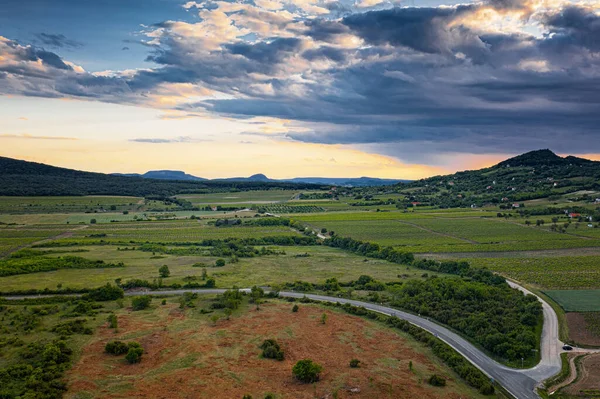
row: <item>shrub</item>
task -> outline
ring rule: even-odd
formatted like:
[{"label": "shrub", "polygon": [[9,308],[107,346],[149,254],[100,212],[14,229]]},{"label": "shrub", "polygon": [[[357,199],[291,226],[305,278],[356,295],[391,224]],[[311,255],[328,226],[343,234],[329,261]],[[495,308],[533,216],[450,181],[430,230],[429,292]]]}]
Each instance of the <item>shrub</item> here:
[{"label": "shrub", "polygon": [[280,361],[284,360],[284,353],[281,349],[280,345],[276,341],[272,339],[266,339],[259,347],[263,350],[262,357],[272,359],[276,359]]},{"label": "shrub", "polygon": [[129,346],[125,343],[121,341],[111,341],[106,344],[105,348],[105,352],[114,355],[122,355],[127,353],[129,349]]},{"label": "shrub", "polygon": [[360,363],[361,362],[357,359],[352,359],[350,362],[350,367],[353,368],[358,368]]},{"label": "shrub", "polygon": [[159,268],[159,274],[161,278],[166,278],[170,276],[170,271],[167,265],[164,265]]},{"label": "shrub", "polygon": [[167,302],[166,299],[163,299],[161,303],[162,305],[166,305]]},{"label": "shrub", "polygon": [[326,324],[327,316],[327,314],[323,313],[321,317],[321,322],[322,324]]},{"label": "shrub", "polygon": [[428,382],[430,385],[440,387],[446,386],[446,379],[442,377],[437,375],[438,374],[434,374],[429,378]]},{"label": "shrub", "polygon": [[216,260],[215,265],[217,267],[221,267],[225,266],[226,263],[224,259],[221,258]]},{"label": "shrub", "polygon": [[130,346],[128,350],[127,354],[125,357],[129,364],[139,363],[141,361],[141,357],[143,353],[143,349],[139,345],[137,346]]},{"label": "shrub", "polygon": [[297,362],[294,366],[292,370],[293,376],[298,380],[305,383],[311,383],[315,382],[319,380],[319,376],[323,369],[322,366],[316,363],[309,359],[305,359]]},{"label": "shrub", "polygon": [[118,320],[116,315],[112,313],[108,316],[109,327],[112,328],[116,329],[118,326]]},{"label": "shrub", "polygon": [[205,287],[208,288],[214,288],[216,285],[216,280],[213,278],[209,278],[206,280]]},{"label": "shrub", "polygon": [[87,294],[87,298],[96,301],[107,301],[116,300],[124,297],[124,290],[117,286],[113,286],[108,283],[106,285],[92,290]]},{"label": "shrub", "polygon": [[292,309],[292,312],[298,312],[299,308],[297,304],[295,304]]},{"label": "shrub", "polygon": [[242,398],[243,399],[254,399],[251,397],[253,396],[249,394],[245,394]]},{"label": "shrub", "polygon": [[275,399],[275,395],[271,393],[267,393],[264,398],[265,399]]},{"label": "shrub", "polygon": [[140,296],[132,298],[132,307],[134,311],[142,310],[148,308],[150,305],[152,298],[149,296]]}]

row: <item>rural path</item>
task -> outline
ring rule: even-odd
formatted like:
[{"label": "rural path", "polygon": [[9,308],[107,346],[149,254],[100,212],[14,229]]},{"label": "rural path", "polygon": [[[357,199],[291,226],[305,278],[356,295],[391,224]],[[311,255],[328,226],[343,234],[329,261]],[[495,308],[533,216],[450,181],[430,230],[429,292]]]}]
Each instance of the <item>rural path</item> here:
[{"label": "rural path", "polygon": [[[538,297],[543,306],[544,322],[541,340],[540,362],[535,367],[528,369],[514,369],[503,365],[492,359],[480,349],[461,336],[445,327],[426,318],[392,308],[376,304],[348,299],[314,294],[308,294],[293,292],[279,292],[280,297],[301,298],[305,296],[314,301],[347,303],[356,306],[361,306],[369,310],[383,314],[400,318],[429,332],[452,347],[489,377],[501,385],[517,399],[540,399],[535,389],[545,380],[557,374],[561,369],[561,361],[562,343],[559,339],[558,330],[558,318],[553,309],[544,301]],[[194,292],[200,294],[219,294],[225,292],[225,289],[181,289],[177,290],[147,291],[126,292],[126,296],[145,295],[178,295],[184,292]],[[510,286],[526,293],[534,295],[529,291],[515,283],[509,281]],[[32,296],[11,296],[4,299],[22,299]],[[574,348],[573,352],[577,352],[579,348]],[[242,289],[247,293],[250,289]]]},{"label": "rural path", "polygon": [[475,241],[460,237],[449,234],[442,233],[437,231],[426,228],[417,224],[405,221],[399,220],[395,220],[396,222],[408,225],[422,230],[433,234],[445,237],[452,238],[466,242],[472,244],[479,244],[481,243]]},{"label": "rural path", "polygon": [[552,394],[562,388],[570,384],[575,380],[577,376],[577,372],[575,363],[575,359],[580,356],[571,356],[569,359],[569,367],[570,373],[568,377],[563,381],[558,384],[553,386],[548,389],[548,394]]}]

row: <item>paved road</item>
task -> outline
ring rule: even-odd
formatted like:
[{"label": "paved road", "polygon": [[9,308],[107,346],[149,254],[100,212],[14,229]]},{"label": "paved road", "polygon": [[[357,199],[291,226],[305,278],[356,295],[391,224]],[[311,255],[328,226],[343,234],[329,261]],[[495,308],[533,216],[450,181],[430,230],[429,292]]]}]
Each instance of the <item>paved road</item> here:
[{"label": "paved road", "polygon": [[[559,339],[558,330],[558,318],[553,309],[544,301],[540,299],[543,305],[544,323],[541,340],[541,361],[535,367],[528,369],[513,369],[496,362],[468,341],[457,334],[442,326],[425,318],[395,309],[371,303],[341,298],[312,294],[307,294],[291,292],[279,292],[280,297],[301,298],[305,296],[313,300],[319,301],[348,303],[355,306],[362,306],[369,310],[398,317],[426,330],[451,346],[477,367],[500,384],[517,399],[540,399],[535,390],[537,385],[558,373],[561,368],[560,352],[562,351],[562,344]],[[146,294],[151,295],[177,295],[183,292],[193,292],[201,294],[217,294],[224,293],[225,289],[194,289],[190,290],[173,290],[128,292],[124,295],[131,296]],[[532,293],[513,282],[508,282],[512,287],[533,295]],[[21,299],[26,296],[15,296],[6,299]],[[241,290],[248,292],[249,288]]]}]

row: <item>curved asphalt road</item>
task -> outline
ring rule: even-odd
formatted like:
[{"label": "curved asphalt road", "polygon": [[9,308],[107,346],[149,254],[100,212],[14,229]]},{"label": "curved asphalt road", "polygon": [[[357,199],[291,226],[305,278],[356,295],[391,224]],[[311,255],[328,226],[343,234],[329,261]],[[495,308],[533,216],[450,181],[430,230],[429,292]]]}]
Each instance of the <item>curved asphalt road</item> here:
[{"label": "curved asphalt road", "polygon": [[[301,298],[305,296],[310,299],[318,301],[346,303],[356,306],[361,306],[369,310],[403,319],[431,333],[448,344],[491,378],[500,384],[517,399],[539,399],[535,388],[543,381],[557,374],[561,369],[560,353],[562,349],[562,344],[558,338],[558,320],[555,312],[547,303],[540,299],[543,305],[544,323],[541,341],[541,360],[537,366],[529,369],[512,369],[497,362],[489,357],[479,349],[459,335],[440,325],[425,318],[395,309],[371,303],[341,298],[320,295],[291,292],[279,292],[280,297]],[[211,294],[224,293],[224,289],[199,289],[195,290],[181,290],[147,291],[142,294],[157,295],[173,295],[188,292]],[[533,295],[532,293],[514,283],[508,282],[512,287]],[[139,295],[143,293],[137,292],[135,293],[128,293],[125,295]],[[241,291],[249,291],[247,288]]]},{"label": "curved asphalt road", "polygon": [[[528,369],[512,369],[501,364],[492,359],[475,346],[459,335],[440,325],[425,318],[395,309],[371,303],[342,298],[292,292],[279,292],[280,297],[301,298],[305,296],[310,299],[318,301],[346,303],[356,306],[361,306],[369,310],[403,319],[431,333],[452,347],[488,376],[500,384],[517,399],[540,399],[535,391],[537,386],[545,380],[557,374],[561,369],[560,353],[563,347],[558,335],[558,318],[553,309],[544,301],[538,297],[543,306],[544,322],[541,340],[541,360],[535,367]],[[176,295],[186,292],[192,292],[200,294],[219,294],[227,291],[223,289],[182,289],[176,290],[128,292],[124,295],[130,296],[141,295]],[[509,281],[510,286],[526,293],[534,295],[523,287]],[[5,299],[21,299],[32,296],[13,296]],[[249,288],[241,290],[248,292]]]}]

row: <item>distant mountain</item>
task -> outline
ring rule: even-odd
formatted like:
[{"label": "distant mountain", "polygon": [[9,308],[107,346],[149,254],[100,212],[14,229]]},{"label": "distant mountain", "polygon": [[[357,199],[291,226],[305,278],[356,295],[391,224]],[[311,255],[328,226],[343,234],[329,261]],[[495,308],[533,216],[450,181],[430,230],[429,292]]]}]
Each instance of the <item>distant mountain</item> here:
[{"label": "distant mountain", "polygon": [[155,171],[149,171],[143,174],[128,174],[114,173],[111,175],[120,176],[135,177],[139,177],[151,179],[168,180],[198,181],[206,181],[207,179],[199,177],[194,176],[186,173],[182,171],[168,170],[157,170]]},{"label": "distant mountain", "polygon": [[184,172],[175,172],[176,180],[164,180],[167,175],[173,176],[172,171],[159,171],[158,175],[163,178],[148,178],[140,176],[128,176],[86,172],[4,157],[0,157],[0,195],[11,196],[41,196],[112,195],[165,197],[177,194],[217,191],[237,190],[282,189],[296,190],[311,189],[324,189],[330,187],[300,183],[289,183],[285,182],[252,180],[242,181],[220,181],[192,180]]},{"label": "distant mountain", "polygon": [[311,177],[304,177],[302,178],[296,178],[285,180],[290,182],[301,183],[326,184],[330,185],[358,187],[371,186],[380,186],[391,185],[399,183],[408,183],[412,180],[384,179],[367,177],[353,178],[333,178]]},{"label": "distant mountain", "polygon": [[506,160],[491,167],[478,170],[465,171],[443,176],[436,176],[412,182],[404,187],[418,188],[411,197],[411,201],[425,204],[445,206],[463,206],[472,204],[479,205],[486,203],[516,202],[585,190],[600,190],[600,162],[593,161],[572,156],[560,157],[548,149],[532,151]]}]

